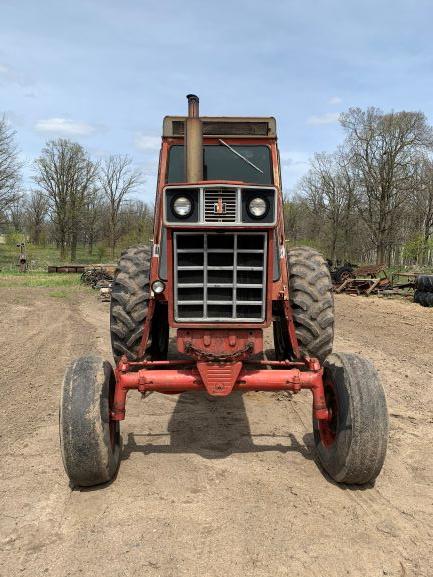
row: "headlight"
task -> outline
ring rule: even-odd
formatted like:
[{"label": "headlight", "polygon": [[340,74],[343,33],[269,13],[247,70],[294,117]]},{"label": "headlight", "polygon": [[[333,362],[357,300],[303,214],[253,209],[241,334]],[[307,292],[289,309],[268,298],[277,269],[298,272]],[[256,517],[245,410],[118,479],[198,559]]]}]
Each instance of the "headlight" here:
[{"label": "headlight", "polygon": [[174,212],[178,217],[183,218],[189,216],[192,211],[192,201],[188,197],[184,196],[179,196],[174,199],[172,207]]},{"label": "headlight", "polygon": [[250,215],[255,218],[259,218],[263,217],[266,213],[268,208],[267,203],[265,199],[261,197],[255,197],[248,202],[247,208]]},{"label": "headlight", "polygon": [[165,284],[161,280],[157,280],[152,283],[152,288],[153,292],[157,294],[161,294],[164,290],[165,288]]}]

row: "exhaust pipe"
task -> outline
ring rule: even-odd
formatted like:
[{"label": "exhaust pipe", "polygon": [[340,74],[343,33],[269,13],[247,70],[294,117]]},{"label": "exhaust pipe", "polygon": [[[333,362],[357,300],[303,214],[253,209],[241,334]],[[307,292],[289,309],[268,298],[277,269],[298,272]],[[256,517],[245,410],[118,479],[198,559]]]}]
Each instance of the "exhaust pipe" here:
[{"label": "exhaust pipe", "polygon": [[203,180],[203,146],[202,123],[199,116],[199,99],[197,95],[187,94],[188,104],[188,116],[185,121],[185,173],[187,182],[197,182]]}]

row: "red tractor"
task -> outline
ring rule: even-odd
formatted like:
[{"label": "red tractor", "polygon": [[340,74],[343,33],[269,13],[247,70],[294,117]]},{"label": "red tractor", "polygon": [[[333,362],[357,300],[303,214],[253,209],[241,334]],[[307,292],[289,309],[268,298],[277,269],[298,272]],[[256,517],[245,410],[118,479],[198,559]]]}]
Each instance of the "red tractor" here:
[{"label": "red tractor", "polygon": [[[80,358],[70,365],[64,378],[60,411],[60,440],[65,469],[74,486],[91,486],[109,481],[116,473],[120,460],[120,421],[124,420],[127,394],[132,389],[173,394],[188,391],[205,391],[216,398],[238,391],[311,391],[313,430],[318,460],[330,477],[339,482],[361,484],[373,481],[381,470],[386,453],[388,420],[385,396],[373,364],[355,354],[332,353],[334,313],[329,270],[321,254],[308,247],[286,249],[281,178],[275,118],[199,117],[199,98],[188,95],[188,117],[168,117],[164,119],[155,208],[153,245],[133,247],[122,253],[112,291],[111,318],[111,340],[116,367],[94,355]],[[263,331],[272,325],[275,359],[263,358]],[[174,331],[178,354],[167,357],[170,328]]]}]

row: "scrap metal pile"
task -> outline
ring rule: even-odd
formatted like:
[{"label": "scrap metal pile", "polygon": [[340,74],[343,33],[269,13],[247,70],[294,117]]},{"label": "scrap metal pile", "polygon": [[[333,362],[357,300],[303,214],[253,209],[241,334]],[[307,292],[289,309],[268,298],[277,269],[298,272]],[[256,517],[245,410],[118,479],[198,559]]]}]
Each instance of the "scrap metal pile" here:
[{"label": "scrap metal pile", "polygon": [[433,307],[433,275],[425,274],[418,272],[395,272],[389,277],[385,269],[384,265],[373,265],[371,266],[358,267],[351,272],[346,271],[346,277],[338,283],[337,279],[333,278],[335,294],[344,293],[354,295],[362,295],[367,296],[374,294],[383,296],[398,295],[413,299],[414,302],[426,307]]},{"label": "scrap metal pile", "polygon": [[392,282],[388,277],[385,270],[384,265],[375,265],[371,266],[359,267],[351,272],[342,283],[335,286],[333,292],[340,293],[344,292],[349,294],[369,296],[371,294],[377,294],[392,290]]}]

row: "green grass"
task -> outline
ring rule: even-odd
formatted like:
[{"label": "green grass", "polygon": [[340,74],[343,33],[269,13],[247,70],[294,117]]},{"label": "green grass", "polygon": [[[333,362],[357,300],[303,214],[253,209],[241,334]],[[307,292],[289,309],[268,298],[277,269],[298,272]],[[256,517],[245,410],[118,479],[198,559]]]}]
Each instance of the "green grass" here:
[{"label": "green grass", "polygon": [[[27,259],[29,270],[37,271],[38,270],[47,271],[48,265],[79,264],[89,264],[117,262],[117,257],[113,259],[109,256],[109,250],[103,255],[95,249],[93,255],[89,255],[87,248],[81,247],[77,247],[77,257],[72,264],[68,255],[64,260],[60,259],[59,252],[55,246],[40,247],[28,243],[26,246]],[[0,244],[0,269],[4,272],[13,272],[18,270],[19,249],[14,245]],[[119,247],[119,255],[121,250]]]},{"label": "green grass", "polygon": [[[6,272],[2,271],[0,274],[0,288],[27,287],[44,287],[48,288],[63,287],[72,288],[82,286],[80,282],[80,274],[62,274],[33,271],[29,271],[25,273],[15,272]],[[59,294],[63,291],[54,291],[51,295],[60,298],[64,298]]]},{"label": "green grass", "polygon": [[70,293],[64,290],[56,290],[58,291],[53,291],[49,293],[49,296],[55,298],[66,298],[68,297]]}]

